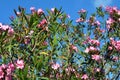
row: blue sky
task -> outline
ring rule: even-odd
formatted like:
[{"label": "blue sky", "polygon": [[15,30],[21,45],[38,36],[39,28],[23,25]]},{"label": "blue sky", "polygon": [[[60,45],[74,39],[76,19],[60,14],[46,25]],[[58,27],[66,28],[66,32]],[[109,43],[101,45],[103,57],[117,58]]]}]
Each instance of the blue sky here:
[{"label": "blue sky", "polygon": [[83,8],[84,9],[88,10],[89,13],[91,13],[95,11],[95,7],[99,6],[100,5],[106,6],[113,5],[111,6],[116,6],[120,7],[120,0],[73,0],[75,1],[69,0],[0,0],[0,22],[8,24],[6,23],[10,23],[9,17],[13,15],[14,17],[14,14],[13,9],[17,9],[19,5],[25,8],[26,8],[26,9],[29,13],[29,8],[32,6],[36,7],[38,10],[38,8],[42,8],[43,10],[50,9],[54,7],[60,8],[61,7],[63,8],[63,12],[64,11],[71,16],[71,19],[75,19],[74,20],[78,18],[78,16],[77,11]]}]

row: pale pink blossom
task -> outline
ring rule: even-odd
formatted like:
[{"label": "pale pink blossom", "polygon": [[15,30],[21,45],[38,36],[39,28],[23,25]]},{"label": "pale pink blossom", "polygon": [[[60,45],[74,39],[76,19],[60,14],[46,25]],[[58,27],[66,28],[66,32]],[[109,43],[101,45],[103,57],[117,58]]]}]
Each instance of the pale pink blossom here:
[{"label": "pale pink blossom", "polygon": [[8,25],[3,25],[2,24],[1,29],[5,31],[10,28],[9,27]]},{"label": "pale pink blossom", "polygon": [[36,11],[35,8],[36,7],[31,7],[30,9],[33,15]]},{"label": "pale pink blossom", "polygon": [[84,19],[83,18],[79,18],[75,21],[78,23],[80,22],[84,22]]},{"label": "pale pink blossom", "polygon": [[88,79],[88,75],[86,74],[84,74],[84,75],[80,78],[85,80]]},{"label": "pale pink blossom", "polygon": [[24,61],[22,60],[17,60],[16,64],[16,68],[19,69],[23,69],[24,67]]},{"label": "pale pink blossom", "polygon": [[19,16],[22,14],[19,12],[15,13]]},{"label": "pale pink blossom", "polygon": [[10,67],[11,71],[13,71],[15,70],[15,67],[13,63],[9,63],[8,66],[9,69]]},{"label": "pale pink blossom", "polygon": [[87,53],[89,52],[89,48],[86,48],[84,52]]},{"label": "pale pink blossom", "polygon": [[120,15],[120,10],[119,11],[118,9],[117,14]]},{"label": "pale pink blossom", "polygon": [[112,50],[113,49],[111,45],[110,47],[109,45],[108,50]]},{"label": "pale pink blossom", "polygon": [[114,61],[118,61],[120,59],[116,56],[113,56],[112,60]]},{"label": "pale pink blossom", "polygon": [[100,55],[94,54],[93,56],[92,54],[92,59],[98,61],[101,59]]},{"label": "pale pink blossom", "polygon": [[101,24],[99,21],[95,21],[95,23],[94,24],[98,26],[102,25]]},{"label": "pale pink blossom", "polygon": [[6,69],[7,75],[11,75],[12,71],[11,68],[8,68]]},{"label": "pale pink blossom", "polygon": [[43,25],[47,24],[47,20],[45,19],[43,19],[38,25],[38,27],[43,27]]},{"label": "pale pink blossom", "polygon": [[6,69],[7,67],[7,65],[3,64],[1,66],[2,69]]},{"label": "pale pink blossom", "polygon": [[4,73],[1,67],[0,70],[0,79],[2,79],[4,77]]},{"label": "pale pink blossom", "polygon": [[51,12],[54,13],[55,9],[56,8],[51,8]]},{"label": "pale pink blossom", "polygon": [[32,35],[34,32],[32,29],[29,33],[29,35]]},{"label": "pale pink blossom", "polygon": [[111,18],[109,18],[106,22],[106,26],[109,30],[110,28],[110,27],[114,22],[115,21]]},{"label": "pale pink blossom", "polygon": [[101,69],[99,68],[95,68],[96,73],[97,72],[100,72]]},{"label": "pale pink blossom", "polygon": [[115,21],[111,18],[109,18],[106,22],[107,25],[110,25]]},{"label": "pale pink blossom", "polygon": [[118,18],[119,23],[120,22],[120,18]]},{"label": "pale pink blossom", "polygon": [[100,44],[101,43],[97,40],[90,39],[89,42],[92,44],[99,46]]},{"label": "pale pink blossom", "polygon": [[35,11],[35,7],[30,7],[31,12],[32,11]]},{"label": "pale pink blossom", "polygon": [[5,80],[12,80],[12,76],[10,75],[6,75],[5,78]]},{"label": "pale pink blossom", "polygon": [[70,15],[68,13],[67,18],[70,18]]},{"label": "pale pink blossom", "polygon": [[57,63],[54,63],[52,66],[53,69],[56,70],[61,66]]},{"label": "pale pink blossom", "polygon": [[72,49],[76,51],[77,52],[78,52],[78,48],[76,46],[72,45],[72,47],[71,45]]},{"label": "pale pink blossom", "polygon": [[40,15],[44,13],[44,11],[40,8],[39,10],[38,8],[37,14]]},{"label": "pale pink blossom", "polygon": [[112,14],[118,11],[117,7],[112,7],[108,6],[107,5],[106,10],[109,14]]},{"label": "pale pink blossom", "polygon": [[78,11],[78,13],[85,13],[87,11],[84,9],[80,9],[82,10]]},{"label": "pale pink blossom", "polygon": [[91,51],[96,51],[98,49],[92,46],[90,46],[89,49]]},{"label": "pale pink blossom", "polygon": [[14,29],[10,27],[9,27],[8,31],[8,35],[11,36],[14,34]]}]

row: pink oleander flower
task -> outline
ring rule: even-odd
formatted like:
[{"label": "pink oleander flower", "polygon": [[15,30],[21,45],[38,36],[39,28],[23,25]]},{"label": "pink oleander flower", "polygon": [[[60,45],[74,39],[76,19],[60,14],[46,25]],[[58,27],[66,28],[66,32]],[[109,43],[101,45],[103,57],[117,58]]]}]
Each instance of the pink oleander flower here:
[{"label": "pink oleander flower", "polygon": [[7,75],[11,75],[12,71],[11,68],[8,68],[6,69]]},{"label": "pink oleander flower", "polygon": [[51,8],[51,12],[54,13],[55,9],[56,8]]},{"label": "pink oleander flower", "polygon": [[90,43],[95,45],[98,46],[100,45],[100,42],[97,40],[90,39],[89,41]]},{"label": "pink oleander flower", "polygon": [[78,52],[78,48],[76,46],[72,45],[71,48],[77,52]]},{"label": "pink oleander flower", "polygon": [[67,18],[70,18],[70,15],[68,13]]},{"label": "pink oleander flower", "polygon": [[29,35],[32,35],[34,32],[32,29],[29,33]]},{"label": "pink oleander flower", "polygon": [[108,50],[112,50],[113,49],[111,45],[110,47],[109,45]]},{"label": "pink oleander flower", "polygon": [[8,64],[8,68],[12,69],[10,70],[13,71],[15,70],[15,68],[14,64],[10,63]]},{"label": "pink oleander flower", "polygon": [[23,69],[24,67],[24,61],[22,60],[17,60],[16,64],[16,68],[19,69]]},{"label": "pink oleander flower", "polygon": [[89,49],[91,51],[96,51],[98,49],[92,46],[90,46]]},{"label": "pink oleander flower", "polygon": [[120,18],[118,18],[119,23],[120,22]]},{"label": "pink oleander flower", "polygon": [[119,11],[118,9],[117,14],[120,15],[120,10]]},{"label": "pink oleander flower", "polygon": [[120,40],[118,41],[116,41],[112,38],[110,38],[110,42],[114,47],[117,51],[120,51]]},{"label": "pink oleander flower", "polygon": [[84,75],[80,78],[85,80],[88,79],[88,75],[86,74],[84,74]]},{"label": "pink oleander flower", "polygon": [[112,60],[114,61],[118,61],[120,59],[116,56],[113,56]]},{"label": "pink oleander flower", "polygon": [[108,6],[107,5],[106,10],[109,14],[112,14],[118,11],[117,7],[112,7]]},{"label": "pink oleander flower", "polygon": [[89,53],[89,48],[86,48],[84,52],[87,53]]},{"label": "pink oleander flower", "polygon": [[45,41],[43,43],[44,46],[48,45],[48,43],[49,42]]},{"label": "pink oleander flower", "polygon": [[113,46],[115,47],[117,51],[120,51],[120,41],[116,41],[115,43],[117,43]]},{"label": "pink oleander flower", "polygon": [[92,59],[98,61],[101,59],[100,55],[94,54],[93,56],[92,54]]},{"label": "pink oleander flower", "polygon": [[16,13],[18,17],[19,16],[22,14],[19,12]]},{"label": "pink oleander flower", "polygon": [[10,75],[6,75],[5,78],[5,80],[12,80],[12,76]]},{"label": "pink oleander flower", "polygon": [[8,35],[11,36],[14,34],[14,29],[10,27],[9,27],[8,31]]},{"label": "pink oleander flower", "polygon": [[54,63],[52,66],[53,69],[56,70],[61,66],[57,63]]},{"label": "pink oleander flower", "polygon": [[35,11],[35,7],[30,7],[31,12],[32,11]]},{"label": "pink oleander flower", "polygon": [[6,69],[7,67],[7,65],[3,64],[1,66],[2,69]]},{"label": "pink oleander flower", "polygon": [[2,23],[0,23],[0,28],[2,25]]},{"label": "pink oleander flower", "polygon": [[43,19],[38,25],[38,27],[43,27],[43,25],[47,24],[47,20],[45,19]]},{"label": "pink oleander flower", "polygon": [[111,18],[109,18],[106,22],[106,26],[109,30],[111,25],[112,24],[114,23],[114,20]]},{"label": "pink oleander flower", "polygon": [[36,7],[30,7],[30,9],[33,15],[36,11],[35,8]]},{"label": "pink oleander flower", "polygon": [[84,9],[80,9],[82,10],[78,11],[78,13],[85,13],[87,11]]},{"label": "pink oleander flower", "polygon": [[84,22],[84,19],[82,18],[80,18],[76,20],[77,23],[82,22]]},{"label": "pink oleander flower", "polygon": [[111,18],[109,18],[106,22],[107,25],[110,25],[115,21]]},{"label": "pink oleander flower", "polygon": [[10,28],[9,27],[8,25],[3,25],[2,24],[1,29],[5,31]]},{"label": "pink oleander flower", "polygon": [[95,21],[94,23],[95,25],[100,26],[101,24],[99,21]]},{"label": "pink oleander flower", "polygon": [[1,67],[0,70],[0,79],[2,79],[4,77],[4,73]]},{"label": "pink oleander flower", "polygon": [[89,53],[91,51],[96,51],[98,49],[92,46],[88,47],[90,48],[86,48],[84,52],[87,53]]},{"label": "pink oleander flower", "polygon": [[40,15],[44,13],[44,11],[40,8],[39,10],[38,8],[37,14]]},{"label": "pink oleander flower", "polygon": [[100,72],[101,69],[99,68],[95,68],[95,72]]}]

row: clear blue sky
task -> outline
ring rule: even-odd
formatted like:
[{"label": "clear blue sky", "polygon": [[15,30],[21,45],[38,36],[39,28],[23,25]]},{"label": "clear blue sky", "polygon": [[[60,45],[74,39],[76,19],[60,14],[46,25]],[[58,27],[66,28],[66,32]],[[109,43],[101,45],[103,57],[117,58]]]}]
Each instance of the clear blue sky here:
[{"label": "clear blue sky", "polygon": [[77,19],[78,16],[77,11],[83,8],[84,9],[88,10],[90,13],[93,12],[94,12],[96,6],[102,5],[106,6],[113,5],[111,6],[116,6],[120,7],[120,0],[0,0],[0,22],[5,23],[10,23],[9,17],[13,15],[14,15],[13,9],[17,9],[19,5],[25,8],[26,8],[26,9],[29,13],[29,8],[32,6],[36,7],[38,10],[38,8],[42,8],[43,10],[50,9],[54,7],[60,8],[61,6],[65,12],[71,16],[71,19],[75,19],[73,20]]}]

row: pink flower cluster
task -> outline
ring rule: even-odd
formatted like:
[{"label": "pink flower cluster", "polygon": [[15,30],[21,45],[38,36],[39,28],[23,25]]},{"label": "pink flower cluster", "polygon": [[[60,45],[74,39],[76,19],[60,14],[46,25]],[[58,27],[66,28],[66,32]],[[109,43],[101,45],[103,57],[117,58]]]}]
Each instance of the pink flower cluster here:
[{"label": "pink flower cluster", "polygon": [[4,79],[6,80],[12,80],[12,76],[11,78],[12,72],[13,72],[15,68],[14,64],[10,63],[6,65],[4,64],[3,63],[0,67],[0,79],[6,78]]},{"label": "pink flower cluster", "polygon": [[117,9],[117,7],[112,7],[108,6],[107,5],[106,10],[110,15],[116,13],[119,15],[120,15],[120,10]]},{"label": "pink flower cluster", "polygon": [[23,69],[24,67],[24,62],[25,61],[21,60],[18,59],[16,63],[16,68],[19,69]]},{"label": "pink flower cluster", "polygon": [[120,22],[120,17],[119,19],[120,14],[120,10],[116,7],[108,7],[110,6],[106,7],[106,11],[110,14],[110,18],[106,21],[106,26],[109,30],[110,29],[112,24],[115,22]]},{"label": "pink flower cluster", "polygon": [[[120,40],[116,41],[112,38],[110,38],[110,42],[113,47],[118,51],[120,51]],[[111,48],[112,48],[112,47],[111,46]]]},{"label": "pink flower cluster", "polygon": [[46,23],[47,25],[47,21],[48,20],[44,19],[38,24],[38,28],[43,27]]},{"label": "pink flower cluster", "polygon": [[72,50],[76,50],[74,51],[78,52],[78,48],[76,46],[72,45],[71,46]]},{"label": "pink flower cluster", "polygon": [[86,80],[88,79],[88,75],[86,74],[82,74],[84,75],[80,78]]},{"label": "pink flower cluster", "polygon": [[57,63],[53,63],[52,65],[52,69],[56,70],[61,66]]},{"label": "pink flower cluster", "polygon": [[90,39],[90,37],[86,37],[88,38],[82,43],[87,44],[87,43],[95,46],[100,46],[100,42],[98,40]]},{"label": "pink flower cluster", "polygon": [[87,11],[84,9],[80,9],[82,10],[78,11],[78,13],[85,13]]},{"label": "pink flower cluster", "polygon": [[101,57],[98,53],[97,50],[98,52],[97,46],[100,46],[100,42],[98,40],[90,39],[88,36],[87,39],[84,43],[86,43],[87,45],[87,43],[91,45],[92,46],[88,46],[90,47],[86,48],[84,52],[87,53],[92,53],[91,58],[94,60],[98,61],[102,58]]},{"label": "pink flower cluster", "polygon": [[106,26],[108,30],[112,27],[111,26],[115,21],[111,18],[109,18],[106,22]]},{"label": "pink flower cluster", "polygon": [[23,60],[17,60],[17,63],[16,61],[15,66],[13,63],[3,64],[0,66],[0,80],[4,78],[6,79],[4,80],[12,80],[12,73],[14,72],[15,68],[22,69],[24,68],[24,64]]},{"label": "pink flower cluster", "polygon": [[86,48],[84,52],[87,53],[97,51],[97,48],[96,48],[92,46],[88,47],[90,48]]},{"label": "pink flower cluster", "polygon": [[96,54],[94,54],[93,56],[92,54],[92,59],[98,61],[101,59],[100,55]]},{"label": "pink flower cluster", "polygon": [[1,33],[1,32],[8,31],[8,36],[12,36],[14,33],[13,27],[12,29],[9,25],[3,25],[1,22],[0,24],[0,35]]},{"label": "pink flower cluster", "polygon": [[75,21],[78,23],[80,22],[84,22],[84,19],[83,18],[79,18]]},{"label": "pink flower cluster", "polygon": [[40,8],[36,11],[35,7],[31,7],[30,9],[32,13],[32,14],[37,13],[39,15],[43,14],[45,12]]}]

